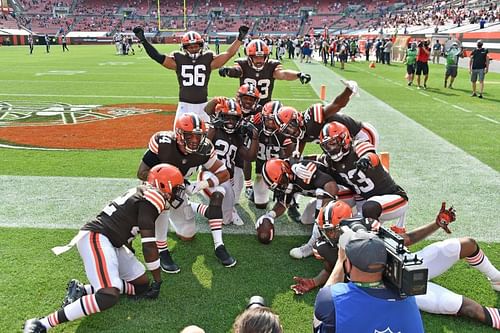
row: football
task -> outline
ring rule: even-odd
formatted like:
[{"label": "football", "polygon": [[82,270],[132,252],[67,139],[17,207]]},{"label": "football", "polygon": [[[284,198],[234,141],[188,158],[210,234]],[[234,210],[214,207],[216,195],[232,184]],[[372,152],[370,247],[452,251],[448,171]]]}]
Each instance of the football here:
[{"label": "football", "polygon": [[260,243],[267,244],[271,243],[272,240],[274,236],[274,225],[269,218],[264,218],[262,222],[257,229],[257,237]]}]

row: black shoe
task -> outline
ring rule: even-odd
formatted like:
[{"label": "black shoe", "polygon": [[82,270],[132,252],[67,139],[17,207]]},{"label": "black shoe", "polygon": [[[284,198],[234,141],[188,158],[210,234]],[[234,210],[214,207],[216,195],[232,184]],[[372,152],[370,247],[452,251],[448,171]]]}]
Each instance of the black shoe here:
[{"label": "black shoe", "polygon": [[427,88],[426,84],[423,85],[424,90],[428,89]]},{"label": "black shoe", "polygon": [[298,209],[299,208],[297,203],[291,204],[287,211],[287,213],[290,219],[297,223],[301,223],[301,214]]},{"label": "black shoe", "polygon": [[23,333],[46,333],[47,329],[43,326],[39,319],[35,318],[34,318],[27,320],[23,326]]},{"label": "black shoe", "polygon": [[247,199],[253,203],[255,203],[254,198],[254,192],[252,187],[247,187],[245,190],[245,195]]},{"label": "black shoe", "polygon": [[444,88],[447,88],[447,81],[444,81]]},{"label": "black shoe", "polygon": [[406,84],[409,86],[413,85],[412,84],[412,82],[410,81]]},{"label": "black shoe", "polygon": [[180,268],[173,260],[170,254],[169,250],[165,250],[161,252],[160,253],[160,266],[162,270],[163,271],[170,274],[174,274],[180,272]]},{"label": "black shoe", "polygon": [[480,94],[479,93],[478,98],[482,99],[484,97],[482,96],[484,95]]},{"label": "black shoe", "polygon": [[471,97],[476,97],[477,96],[476,93],[472,93]]},{"label": "black shoe", "polygon": [[215,254],[217,257],[225,267],[233,267],[237,262],[227,251],[224,245],[222,244],[215,249]]},{"label": "black shoe", "polygon": [[68,282],[67,289],[67,291],[62,303],[62,307],[64,307],[74,302],[79,299],[86,294],[85,288],[83,284],[79,281],[75,279],[73,279]]}]

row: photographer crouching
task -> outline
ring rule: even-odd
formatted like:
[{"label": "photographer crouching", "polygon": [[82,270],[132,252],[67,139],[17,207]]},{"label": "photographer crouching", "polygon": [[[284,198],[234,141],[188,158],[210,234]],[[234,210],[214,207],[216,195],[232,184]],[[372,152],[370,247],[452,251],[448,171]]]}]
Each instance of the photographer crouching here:
[{"label": "photographer crouching", "polygon": [[373,233],[363,230],[357,230],[350,238],[345,246],[345,251],[339,250],[339,257],[345,256],[343,268],[345,274],[349,276],[351,282],[345,283],[327,284],[318,293],[315,304],[314,332],[318,333],[363,332],[385,331],[389,329],[393,332],[424,332],[422,321],[414,296],[402,297],[398,291],[392,288],[387,288],[383,280],[383,275],[388,259],[387,251],[383,240]]}]

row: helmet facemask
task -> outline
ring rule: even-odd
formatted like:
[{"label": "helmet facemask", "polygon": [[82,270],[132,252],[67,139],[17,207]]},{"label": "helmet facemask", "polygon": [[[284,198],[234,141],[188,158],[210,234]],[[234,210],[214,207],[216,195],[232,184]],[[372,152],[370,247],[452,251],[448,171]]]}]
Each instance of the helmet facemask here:
[{"label": "helmet facemask", "polygon": [[248,56],[248,61],[251,67],[257,71],[261,71],[268,60],[269,59],[269,55],[265,55],[264,52],[257,52],[256,55],[252,55]]},{"label": "helmet facemask", "polygon": [[341,135],[337,135],[333,137],[328,137],[321,141],[320,146],[325,153],[335,162],[341,161],[343,157],[347,155],[349,151],[349,147],[345,147],[347,146],[345,142],[345,138],[342,133]]},{"label": "helmet facemask", "polygon": [[252,113],[254,111],[258,104],[259,100],[257,97],[248,95],[239,94],[238,97],[238,102],[240,106],[243,113],[248,114]]},{"label": "helmet facemask", "polygon": [[187,132],[180,129],[177,129],[178,134],[178,138],[180,138],[180,142],[177,142],[182,145],[188,154],[195,153],[199,151],[200,147],[202,147],[205,141],[206,137],[206,133],[202,131],[197,131]]},{"label": "helmet facemask", "polygon": [[184,197],[185,190],[185,186],[183,185],[178,185],[174,187],[173,186],[172,191],[170,197],[169,202],[172,208],[176,209],[181,206],[184,201],[183,197]]},{"label": "helmet facemask", "polygon": [[229,114],[225,114],[221,113],[219,116],[222,121],[224,131],[230,134],[234,133],[236,130],[240,128],[241,122],[241,117],[240,117],[236,115]]}]

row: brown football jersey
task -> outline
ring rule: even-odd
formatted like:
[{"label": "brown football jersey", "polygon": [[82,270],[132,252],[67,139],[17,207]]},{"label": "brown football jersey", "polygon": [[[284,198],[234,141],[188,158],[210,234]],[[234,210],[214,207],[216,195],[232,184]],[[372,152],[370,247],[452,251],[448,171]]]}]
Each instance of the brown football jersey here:
[{"label": "brown football jersey", "polygon": [[211,72],[211,63],[214,57],[213,52],[205,52],[196,59],[193,59],[183,52],[175,52],[173,54],[176,64],[176,72],[179,85],[179,101],[194,104],[199,104],[207,102],[208,90],[208,84]]},{"label": "brown football jersey", "polygon": [[110,202],[95,219],[83,226],[80,230],[86,230],[98,232],[106,236],[111,242],[117,248],[127,244],[139,233],[139,230],[155,230],[155,220],[159,215],[168,205],[159,190],[149,185],[142,185],[135,188],[130,189],[123,195]]},{"label": "brown football jersey", "polygon": [[240,85],[247,83],[251,83],[255,85],[258,89],[260,93],[260,99],[259,104],[263,105],[271,100],[275,80],[273,76],[275,70],[281,63],[276,60],[270,59],[266,62],[261,70],[257,71],[249,64],[247,58],[243,59],[237,59],[236,61],[237,65],[241,68],[242,72],[242,76],[240,78]]}]

